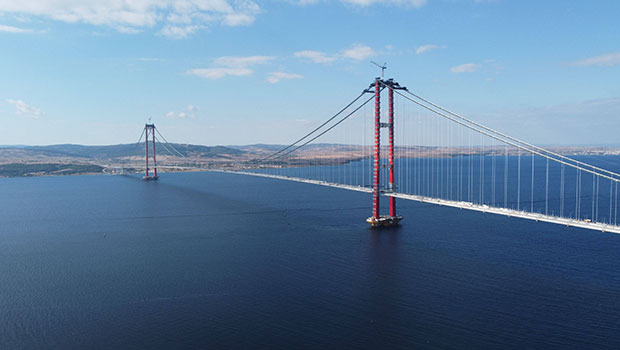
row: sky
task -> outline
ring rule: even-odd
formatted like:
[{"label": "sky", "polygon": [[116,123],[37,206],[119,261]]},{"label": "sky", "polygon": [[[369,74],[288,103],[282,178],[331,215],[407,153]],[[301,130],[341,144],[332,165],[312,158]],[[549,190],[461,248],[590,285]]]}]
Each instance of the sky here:
[{"label": "sky", "polygon": [[620,144],[620,1],[438,0],[278,0],[266,1],[238,0],[0,0],[0,145],[42,145],[68,143],[99,145],[136,142],[149,117],[169,141],[207,145],[238,145],[258,143],[290,143],[332,115],[366,88],[381,71],[370,62],[387,63],[386,74],[417,94],[486,125],[536,144]]}]

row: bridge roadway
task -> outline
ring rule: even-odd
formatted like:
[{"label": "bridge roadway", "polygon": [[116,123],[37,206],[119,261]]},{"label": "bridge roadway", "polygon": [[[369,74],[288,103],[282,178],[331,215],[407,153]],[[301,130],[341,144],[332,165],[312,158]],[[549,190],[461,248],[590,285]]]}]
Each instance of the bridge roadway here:
[{"label": "bridge roadway", "polygon": [[[392,192],[383,192],[384,195],[408,200],[470,210],[532,220],[539,222],[545,222],[600,231],[620,234],[620,226],[596,222],[551,216],[538,213],[534,213],[505,208],[492,207],[487,205],[483,205],[462,201],[456,201]],[[305,183],[356,191],[368,193],[372,193],[372,189],[360,186],[355,186],[333,183],[324,181],[268,174],[243,171],[221,170],[211,170],[213,171],[262,177]]]}]

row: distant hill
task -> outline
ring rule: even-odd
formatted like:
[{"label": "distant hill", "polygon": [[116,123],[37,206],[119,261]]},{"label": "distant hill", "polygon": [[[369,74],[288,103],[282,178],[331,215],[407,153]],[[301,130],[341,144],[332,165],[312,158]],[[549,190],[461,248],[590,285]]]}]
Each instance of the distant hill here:
[{"label": "distant hill", "polygon": [[269,144],[251,144],[249,145],[229,145],[225,147],[227,147],[240,150],[266,150],[264,151],[278,150],[286,146],[287,145]]},{"label": "distant hill", "polygon": [[34,164],[0,164],[0,177],[38,176],[43,175],[69,175],[90,173],[95,174],[100,173],[104,170],[102,166],[91,164],[65,164],[43,163],[38,163]]},{"label": "distant hill", "polygon": [[[227,147],[244,151],[249,152],[258,151],[256,150],[265,151],[277,151],[283,149],[289,145],[273,144],[251,144],[249,145],[230,145],[225,147]],[[304,146],[304,149],[318,149],[340,147],[351,147],[351,145],[342,144],[322,143],[315,143]],[[354,145],[355,148],[359,146]]]},{"label": "distant hill", "polygon": [[[0,146],[0,154],[4,151],[13,153],[18,150],[24,156],[30,155],[34,156],[55,157],[83,158],[92,159],[110,159],[128,157],[140,155],[144,152],[144,143],[140,144],[125,144],[102,146],[89,146],[70,144],[66,144],[43,146]],[[208,158],[236,156],[242,155],[245,151],[222,146],[207,146],[184,144],[171,144],[174,148],[185,157]],[[157,144],[157,153],[161,155],[176,155],[173,150],[168,151],[163,144]]]}]

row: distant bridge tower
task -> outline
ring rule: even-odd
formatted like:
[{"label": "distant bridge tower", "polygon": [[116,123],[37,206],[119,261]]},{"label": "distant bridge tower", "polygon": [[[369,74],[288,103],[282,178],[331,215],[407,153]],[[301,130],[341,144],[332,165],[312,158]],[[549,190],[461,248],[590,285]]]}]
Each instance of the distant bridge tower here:
[{"label": "distant bridge tower", "polygon": [[[156,151],[155,126],[154,124],[149,124],[147,123],[144,130],[145,134],[145,175],[142,180],[157,180],[158,178],[157,172]],[[149,135],[152,135],[152,148],[153,170],[153,175],[150,175],[149,162]]]},{"label": "distant bridge tower", "polygon": [[[391,79],[385,80],[376,78],[374,83],[370,86],[369,91],[374,85],[375,103],[375,125],[374,129],[375,135],[374,155],[373,190],[373,209],[372,216],[365,220],[374,227],[383,226],[396,226],[403,218],[396,214],[396,205],[394,197],[389,197],[389,204],[390,206],[389,215],[385,216],[380,215],[380,173],[381,163],[380,150],[381,146],[380,141],[380,134],[381,128],[388,128],[388,161],[389,181],[387,189],[382,192],[391,192],[395,191],[394,153],[394,102],[393,98],[395,89],[406,90],[406,88],[402,87]],[[381,96],[381,90],[386,86],[388,90],[388,123],[382,123],[380,110]]]}]

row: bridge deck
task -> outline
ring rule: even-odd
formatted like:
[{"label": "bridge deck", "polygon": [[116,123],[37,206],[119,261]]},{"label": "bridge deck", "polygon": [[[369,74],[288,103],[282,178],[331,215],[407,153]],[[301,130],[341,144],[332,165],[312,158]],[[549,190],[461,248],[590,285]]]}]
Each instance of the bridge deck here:
[{"label": "bridge deck", "polygon": [[[551,216],[538,213],[534,213],[505,208],[492,207],[487,205],[483,205],[462,201],[456,201],[392,192],[385,192],[383,195],[409,200],[451,207],[501,215],[557,224],[620,234],[620,226],[596,222]],[[360,186],[355,186],[333,183],[324,181],[268,174],[258,173],[243,171],[221,171],[223,172],[262,177],[305,183],[331,187],[368,193],[372,193],[372,189]]]},{"label": "bridge deck", "polygon": [[218,170],[222,172],[241,174],[252,176],[264,177],[284,180],[289,181],[299,182],[318,185],[338,188],[368,193],[372,193],[372,189],[360,186],[355,186],[333,183],[324,181],[292,177],[276,175],[259,173],[248,172],[244,171],[226,171]]}]

